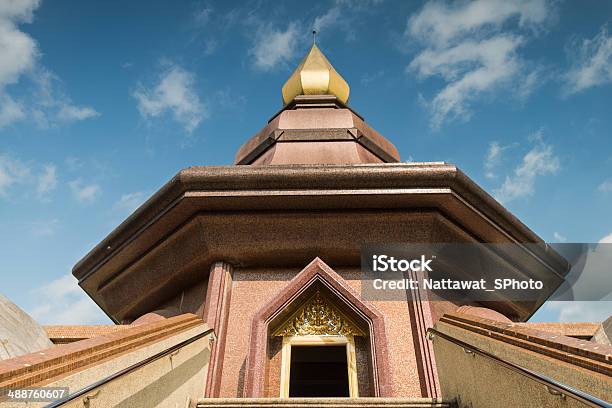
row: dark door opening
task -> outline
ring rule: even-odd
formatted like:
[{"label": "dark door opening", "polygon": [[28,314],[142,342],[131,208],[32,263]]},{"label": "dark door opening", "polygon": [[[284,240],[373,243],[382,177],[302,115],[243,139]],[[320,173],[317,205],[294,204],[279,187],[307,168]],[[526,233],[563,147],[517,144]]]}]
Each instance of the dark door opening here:
[{"label": "dark door opening", "polygon": [[345,346],[292,346],[291,351],[289,397],[349,397],[347,354]]}]

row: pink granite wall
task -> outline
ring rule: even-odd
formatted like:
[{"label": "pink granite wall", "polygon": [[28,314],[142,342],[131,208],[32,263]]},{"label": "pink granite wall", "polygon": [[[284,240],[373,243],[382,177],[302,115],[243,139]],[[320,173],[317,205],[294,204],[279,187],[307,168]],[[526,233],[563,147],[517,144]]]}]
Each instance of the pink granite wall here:
[{"label": "pink granite wall", "polygon": [[371,353],[368,341],[365,337],[358,336],[355,338],[356,360],[356,364],[358,381],[359,397],[374,397],[374,388],[372,374]]},{"label": "pink granite wall", "polygon": [[[287,285],[290,279],[300,272],[301,268],[293,269],[235,269],[234,275],[221,383],[220,397],[242,397],[246,366],[245,362],[249,347],[249,330],[253,315]],[[415,397],[422,395],[422,388],[419,380],[417,359],[412,334],[409,311],[406,301],[377,301],[372,303],[385,317],[394,391],[396,396]],[[270,356],[272,360],[267,369],[270,379],[267,383],[268,395],[277,394],[279,370],[277,360],[280,361],[277,353]],[[360,272],[358,268],[346,268],[329,265],[359,293],[360,289]],[[370,392],[364,390],[364,395]]]},{"label": "pink granite wall", "polygon": [[279,397],[280,393],[280,381],[282,358],[282,337],[272,337],[269,342],[268,355],[268,360],[266,366],[266,397]]}]

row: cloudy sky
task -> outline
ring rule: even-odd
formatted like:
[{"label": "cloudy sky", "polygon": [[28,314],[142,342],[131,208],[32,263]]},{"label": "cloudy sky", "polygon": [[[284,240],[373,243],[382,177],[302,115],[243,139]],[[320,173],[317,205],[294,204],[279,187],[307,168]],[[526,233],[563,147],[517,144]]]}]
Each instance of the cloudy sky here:
[{"label": "cloudy sky", "polygon": [[[0,0],[0,279],[0,290],[42,323],[94,323],[110,321],[81,293],[70,273],[73,264],[179,170],[192,165],[230,165],[238,147],[266,123],[281,106],[280,88],[309,47],[311,28],[318,28],[320,47],[351,86],[351,106],[398,147],[404,161],[442,161],[453,162],[548,242],[585,242],[612,241],[612,1],[593,1],[499,0],[464,2],[347,1],[291,2],[136,1]],[[541,320],[600,320],[612,311],[611,303],[567,303],[546,304],[534,318]]]}]

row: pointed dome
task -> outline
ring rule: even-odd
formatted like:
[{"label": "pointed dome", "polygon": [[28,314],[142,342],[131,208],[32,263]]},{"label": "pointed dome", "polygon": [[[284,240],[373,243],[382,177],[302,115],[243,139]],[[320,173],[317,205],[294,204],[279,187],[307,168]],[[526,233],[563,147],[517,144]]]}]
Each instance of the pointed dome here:
[{"label": "pointed dome", "polygon": [[350,89],[347,83],[333,67],[315,43],[311,49],[291,76],[282,87],[282,93],[283,103],[287,104],[293,100],[297,95],[333,95],[343,103],[347,103],[349,97]]}]

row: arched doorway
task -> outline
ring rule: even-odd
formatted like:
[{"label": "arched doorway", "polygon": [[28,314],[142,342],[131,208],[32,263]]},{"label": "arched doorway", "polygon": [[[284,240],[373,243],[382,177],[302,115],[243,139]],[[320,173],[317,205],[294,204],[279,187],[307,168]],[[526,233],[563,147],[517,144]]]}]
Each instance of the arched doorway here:
[{"label": "arched doorway", "polygon": [[280,387],[280,397],[350,397],[354,398],[359,396],[359,382],[357,372],[357,358],[355,344],[355,336],[366,337],[366,332],[350,318],[336,307],[333,302],[317,290],[286,320],[273,331],[273,336],[282,338],[282,355]]},{"label": "arched doorway", "polygon": [[[303,384],[292,387],[294,391],[308,381],[308,369],[302,363],[310,360],[316,372],[323,373],[325,369],[320,363],[328,363],[328,370],[344,371],[349,396],[372,396],[389,397],[394,396],[387,352],[387,341],[383,315],[371,305],[361,300],[359,295],[343,278],[320,259],[316,258],[253,316],[250,337],[250,348],[245,367],[244,397],[266,397],[291,396],[291,381]],[[334,374],[327,385],[337,391],[340,386],[339,375]],[[303,376],[291,377],[293,363],[293,374],[302,372]],[[309,391],[301,388],[305,394]]]}]

